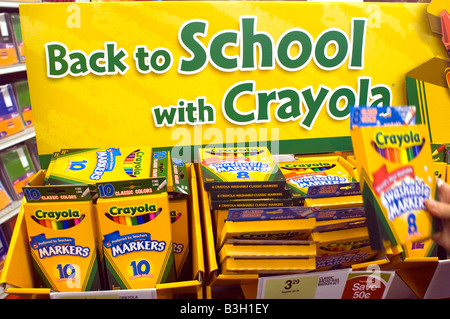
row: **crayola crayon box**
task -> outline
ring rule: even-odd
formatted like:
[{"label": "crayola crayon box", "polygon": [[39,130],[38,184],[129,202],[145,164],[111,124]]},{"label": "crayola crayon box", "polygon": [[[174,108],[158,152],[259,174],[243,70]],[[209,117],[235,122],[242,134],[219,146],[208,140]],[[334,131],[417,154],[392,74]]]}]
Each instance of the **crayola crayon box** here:
[{"label": "crayola crayon box", "polygon": [[94,209],[91,196],[87,185],[83,186],[30,186],[24,187],[25,200],[23,204],[24,216],[35,277],[35,288],[45,287],[57,292],[75,292],[97,290],[102,288],[95,223]]},{"label": "crayola crayon box", "polygon": [[96,204],[99,231],[102,241],[102,247],[108,280],[109,289],[123,289],[154,288],[156,284],[175,281],[175,269],[173,252],[171,222],[168,195],[166,191],[161,192],[160,187],[166,178],[154,178],[129,181],[98,183],[97,190],[99,197]]},{"label": "crayola crayon box", "polygon": [[[428,127],[424,125],[412,125],[416,120],[404,120],[414,113],[414,108],[406,107],[381,107],[377,108],[351,108],[351,136],[356,159],[361,165],[361,187],[372,246],[376,249],[382,250],[386,241],[393,246],[419,242],[428,239],[435,232],[439,222],[425,210],[423,202],[425,198],[436,198],[436,181],[433,169]],[[377,125],[381,122],[382,126]]]},{"label": "crayola crayon box", "polygon": [[306,197],[317,198],[326,198],[357,194],[359,190],[354,188],[357,183],[357,175],[354,167],[341,156],[306,156],[300,157],[293,161],[279,163],[280,168],[292,193],[294,205],[304,205]]}]

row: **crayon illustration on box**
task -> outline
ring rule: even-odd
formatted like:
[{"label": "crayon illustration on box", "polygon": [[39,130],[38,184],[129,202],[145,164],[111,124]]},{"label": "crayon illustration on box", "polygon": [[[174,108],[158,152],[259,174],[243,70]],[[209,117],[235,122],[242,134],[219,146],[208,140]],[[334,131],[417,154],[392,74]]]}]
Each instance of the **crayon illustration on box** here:
[{"label": "crayon illustration on box", "polygon": [[425,209],[423,202],[427,197],[436,198],[436,181],[434,175],[428,129],[425,125],[415,125],[414,107],[383,107],[373,108],[355,107],[351,109],[351,136],[356,158],[361,165],[361,185],[372,246],[383,249],[383,241],[388,241],[393,246],[400,244],[404,245],[425,240],[431,237],[438,225],[436,220]]}]

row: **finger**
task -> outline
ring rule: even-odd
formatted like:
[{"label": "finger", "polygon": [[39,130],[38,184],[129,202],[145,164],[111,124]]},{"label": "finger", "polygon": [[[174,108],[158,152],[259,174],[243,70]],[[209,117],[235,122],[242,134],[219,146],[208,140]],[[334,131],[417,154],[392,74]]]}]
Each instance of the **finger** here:
[{"label": "finger", "polygon": [[437,189],[439,201],[443,202],[450,203],[450,185],[444,182],[441,181],[437,183],[438,188],[439,189]]},{"label": "finger", "polygon": [[430,198],[424,201],[424,204],[427,211],[434,216],[440,218],[450,218],[450,204],[434,200]]},{"label": "finger", "polygon": [[450,251],[450,241],[449,237],[444,235],[444,233],[439,232],[441,233],[437,233],[432,236],[432,240],[440,246],[444,248],[445,250]]}]

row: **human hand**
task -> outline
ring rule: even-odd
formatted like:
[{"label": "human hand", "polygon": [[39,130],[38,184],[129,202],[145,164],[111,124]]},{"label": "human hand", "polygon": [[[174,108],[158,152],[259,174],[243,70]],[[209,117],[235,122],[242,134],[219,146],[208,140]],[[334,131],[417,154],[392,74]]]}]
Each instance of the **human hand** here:
[{"label": "human hand", "polygon": [[439,200],[437,201],[433,199],[426,199],[424,202],[426,210],[433,216],[442,220],[442,230],[439,232],[433,235],[432,239],[439,245],[448,251],[450,251],[450,185],[439,180],[437,184],[437,191]]}]

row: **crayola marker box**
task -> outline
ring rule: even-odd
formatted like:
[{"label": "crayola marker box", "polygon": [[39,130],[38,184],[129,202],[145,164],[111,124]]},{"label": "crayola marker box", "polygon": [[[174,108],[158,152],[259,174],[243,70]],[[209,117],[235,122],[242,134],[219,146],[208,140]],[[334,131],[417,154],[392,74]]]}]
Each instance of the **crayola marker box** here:
[{"label": "crayola marker box", "polygon": [[225,275],[240,274],[252,274],[269,275],[293,273],[299,273],[308,272],[316,270],[316,265],[315,257],[293,258],[246,258],[230,257],[224,259],[221,264],[221,273]]},{"label": "crayola marker box", "polygon": [[[436,231],[437,221],[425,210],[423,202],[426,198],[436,198],[436,181],[432,167],[432,160],[428,128],[424,125],[407,125],[415,122],[412,118],[416,109],[408,107],[381,107],[379,108],[352,108],[351,113],[351,136],[356,158],[361,165],[361,186],[371,239],[374,247],[380,248],[384,246],[382,241],[388,241],[393,246],[422,241],[430,237]],[[380,116],[385,119],[385,126],[377,126]],[[388,122],[389,117],[393,122]]]},{"label": "crayola marker box", "polygon": [[175,267],[177,275],[177,279],[186,278],[189,274],[189,267],[190,247],[189,218],[189,214],[187,198],[186,195],[178,196],[173,193],[169,193],[169,200],[170,216],[174,253]]},{"label": "crayola marker box", "polygon": [[277,239],[304,240],[308,238],[315,226],[316,222],[314,218],[308,218],[304,219],[280,220],[241,221],[235,221],[225,220],[219,242],[218,249],[224,244],[227,239],[233,239],[272,240]]},{"label": "crayola marker box", "polygon": [[199,150],[202,174],[205,190],[209,192],[234,193],[235,192],[251,193],[260,192],[282,192],[285,188],[286,182],[268,148],[264,147],[241,147],[217,148],[204,148]]},{"label": "crayola marker box", "polygon": [[102,148],[80,149],[66,149],[60,150],[58,155],[52,164],[52,168],[46,183],[53,185],[76,184],[95,184],[101,182],[139,179],[151,177],[151,173],[152,149],[148,147],[121,147],[119,148]]},{"label": "crayola marker box", "polygon": [[96,206],[97,216],[108,280],[109,289],[124,289],[153,288],[160,283],[175,281],[175,274],[170,213],[167,193],[165,187],[163,193],[159,189],[165,178],[140,179],[139,180],[101,183],[97,183],[97,191],[99,195]]},{"label": "crayola marker box", "polygon": [[190,187],[187,174],[186,165],[182,159],[172,156],[170,152],[163,151],[153,152],[152,159],[152,177],[162,177],[166,178],[168,196],[169,200],[169,204],[171,225],[175,267],[178,281],[189,277],[191,272],[190,253],[189,213],[188,206],[188,197],[190,194]]},{"label": "crayola marker box", "polygon": [[223,262],[227,258],[231,257],[236,258],[294,258],[315,257],[317,252],[316,243],[309,241],[277,240],[266,241],[264,242],[256,240],[228,240],[219,251],[219,262]]},{"label": "crayola marker box", "polygon": [[[280,168],[292,193],[294,205],[303,205],[306,197],[318,198],[344,196],[349,194],[357,180],[356,172],[354,167],[342,157],[338,156],[320,156],[314,157],[310,156],[298,157],[295,161],[279,163]],[[310,192],[309,188],[315,186],[323,186],[325,185],[335,185],[334,187],[322,188],[316,188],[314,192]],[[345,191],[336,189],[336,185],[341,185],[344,184],[349,187]]]},{"label": "crayola marker box", "polygon": [[87,186],[28,186],[23,188],[26,200],[23,204],[24,214],[35,276],[36,288],[44,287],[61,292],[75,292],[97,290],[102,288],[95,224],[94,209],[89,191],[85,192]]},{"label": "crayola marker box", "polygon": [[268,197],[270,198],[254,199],[228,200],[210,200],[210,205],[211,209],[216,210],[235,208],[246,208],[269,207],[284,207],[292,205],[292,198],[272,198]]},{"label": "crayola marker box", "polygon": [[317,251],[316,264],[317,270],[326,270],[350,267],[353,264],[361,263],[371,259],[378,253],[371,248],[369,235],[367,227],[360,227],[358,228],[346,229],[342,230],[321,232],[313,232],[311,235],[311,239],[317,242]]}]

